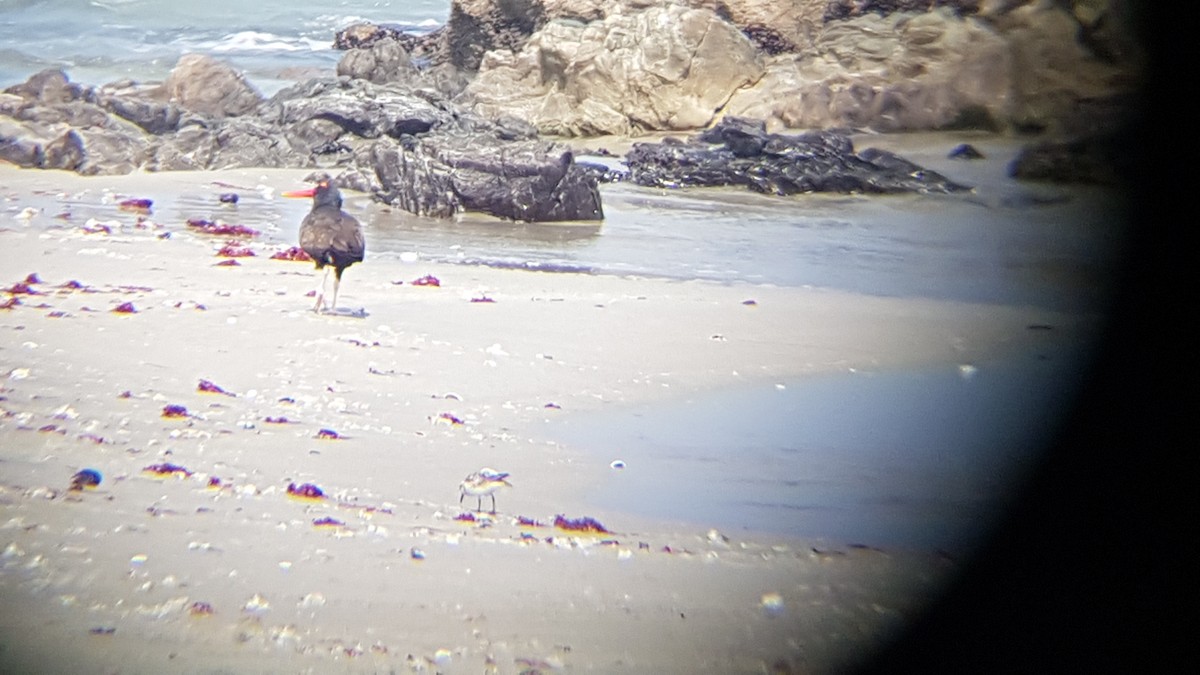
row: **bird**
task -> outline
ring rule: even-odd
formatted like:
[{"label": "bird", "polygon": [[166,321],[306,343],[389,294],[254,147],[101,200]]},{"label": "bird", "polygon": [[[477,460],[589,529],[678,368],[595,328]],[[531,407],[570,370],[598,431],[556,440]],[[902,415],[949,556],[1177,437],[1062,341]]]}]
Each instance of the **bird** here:
[{"label": "bird", "polygon": [[313,201],[312,209],[302,221],[299,234],[300,247],[314,260],[316,269],[326,268],[313,312],[320,313],[325,305],[325,291],[330,266],[334,269],[335,277],[332,301],[328,304],[330,313],[336,311],[337,296],[343,271],[352,264],[363,261],[365,254],[365,241],[361,226],[355,218],[341,210],[343,200],[340,192],[331,178],[326,175],[319,178],[313,188],[280,193],[285,197],[300,198],[311,197]]},{"label": "bird", "polygon": [[477,497],[477,512],[482,511],[482,496],[492,496],[492,506],[491,513],[496,513],[495,492],[502,487],[511,485],[506,479],[510,474],[506,472],[499,472],[487,467],[484,467],[466,477],[460,485],[460,506],[465,497],[469,495]]}]

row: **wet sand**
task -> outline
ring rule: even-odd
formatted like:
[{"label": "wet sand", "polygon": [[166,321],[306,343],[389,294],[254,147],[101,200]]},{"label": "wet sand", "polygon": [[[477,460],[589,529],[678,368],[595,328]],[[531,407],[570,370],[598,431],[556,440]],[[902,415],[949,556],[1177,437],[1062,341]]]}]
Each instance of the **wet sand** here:
[{"label": "wet sand", "polygon": [[[0,166],[3,197],[0,351],[0,670],[105,672],[438,671],[758,672],[782,665],[800,672],[825,672],[882,644],[934,597],[957,564],[941,555],[771,535],[727,534],[680,522],[585,509],[579,493],[611,470],[540,433],[548,421],[579,413],[822,373],[972,363],[1043,347],[1046,336],[1028,326],[1054,325],[1053,339],[1071,344],[1090,339],[1096,318],[1028,307],[866,296],[820,289],[534,272],[368,258],[347,271],[339,303],[347,315],[312,314],[312,264],[269,259],[284,246],[266,236],[241,240],[256,256],[231,259],[216,255],[230,238],[197,234],[177,219],[124,211],[101,223],[26,207],[48,195],[74,195],[75,201],[208,193],[214,203],[227,184],[292,189],[307,172],[257,171],[88,178]],[[471,514],[473,503],[458,501],[458,481],[484,465],[510,472],[513,487],[497,494],[498,514]],[[602,523],[607,533],[577,533],[554,525],[556,516]],[[70,476],[84,468],[102,472],[96,489],[69,491]],[[286,488],[307,483],[321,488],[324,499],[297,499]],[[413,284],[431,275],[440,286]]]}]

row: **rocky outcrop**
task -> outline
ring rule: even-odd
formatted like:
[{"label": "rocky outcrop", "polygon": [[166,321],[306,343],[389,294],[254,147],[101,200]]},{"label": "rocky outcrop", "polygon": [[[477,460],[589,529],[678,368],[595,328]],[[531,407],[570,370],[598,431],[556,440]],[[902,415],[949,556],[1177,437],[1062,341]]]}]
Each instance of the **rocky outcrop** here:
[{"label": "rocky outcrop", "polygon": [[656,144],[636,143],[626,158],[630,180],[641,185],[656,187],[711,186],[741,185],[765,194],[786,195],[804,192],[879,193],[914,192],[956,192],[970,189],[887,151],[869,149],[856,153],[849,137],[832,131],[815,131],[794,135],[768,134],[762,121],[727,117],[719,124],[687,141],[671,139]]},{"label": "rocky outcrop", "polygon": [[475,79],[468,86],[461,99],[486,118],[508,113],[525,118],[543,133],[561,135],[629,134],[647,130],[701,128],[710,124],[735,91],[756,81],[763,74],[760,55],[747,37],[712,12],[676,6],[654,7],[633,15],[615,15],[586,25],[554,20],[532,37],[520,52],[490,51]]},{"label": "rocky outcrop", "polygon": [[114,114],[106,107],[106,100],[91,89],[70,82],[63,72],[56,70],[46,70],[36,74],[24,83],[8,88],[0,98],[0,158],[22,166],[69,170],[85,174],[126,173],[145,164],[148,153],[144,130],[120,115]]},{"label": "rocky outcrop", "polygon": [[[1074,102],[1131,91],[1144,64],[1130,27],[1128,0],[801,0],[783,3],[761,0],[455,0],[447,26],[425,40],[432,63],[450,63],[475,76],[461,100],[483,115],[513,114],[528,120],[545,133],[569,135],[634,134],[644,131],[704,128],[722,114],[766,118],[770,129],[855,127],[884,131],[967,128],[1058,131],[1059,125],[1070,120]],[[644,67],[666,49],[686,53],[697,44],[681,39],[682,17],[704,11],[721,24],[721,34],[740,33],[753,54],[732,43],[725,65],[741,74],[733,87],[721,71],[695,79],[715,81],[711,94],[699,101],[678,78]],[[381,81],[378,72],[354,71],[357,77]],[[699,66],[713,68],[712,60],[697,59]],[[681,111],[679,115],[662,114],[671,107]]]},{"label": "rocky outcrop", "polygon": [[0,158],[25,167],[65,169],[87,174],[116,174],[139,170],[192,170],[243,167],[343,167],[343,183],[375,193],[379,199],[417,213],[443,217],[474,210],[513,220],[596,220],[603,217],[596,177],[575,164],[573,156],[565,147],[538,140],[533,126],[510,116],[491,121],[457,108],[434,91],[395,84],[380,85],[348,78],[313,79],[286,89],[233,117],[228,109],[205,114],[213,95],[197,104],[191,96],[162,101],[163,88],[120,83],[98,88],[75,85],[60,71],[45,71],[0,94]]}]

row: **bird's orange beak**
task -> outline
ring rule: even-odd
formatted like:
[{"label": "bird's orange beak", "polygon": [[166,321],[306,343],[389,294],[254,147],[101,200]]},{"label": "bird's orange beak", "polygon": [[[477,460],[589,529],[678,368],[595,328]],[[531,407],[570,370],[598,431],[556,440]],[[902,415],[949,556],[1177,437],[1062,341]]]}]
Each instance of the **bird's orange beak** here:
[{"label": "bird's orange beak", "polygon": [[310,189],[282,192],[281,197],[298,198],[310,198],[314,196],[315,192],[315,188],[308,188]]}]

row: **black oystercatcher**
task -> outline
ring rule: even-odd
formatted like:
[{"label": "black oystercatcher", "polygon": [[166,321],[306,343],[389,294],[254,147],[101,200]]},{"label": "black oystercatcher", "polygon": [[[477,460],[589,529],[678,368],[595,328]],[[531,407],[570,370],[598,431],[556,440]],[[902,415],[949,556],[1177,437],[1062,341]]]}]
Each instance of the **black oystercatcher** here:
[{"label": "black oystercatcher", "polygon": [[329,177],[323,177],[311,189],[281,193],[285,197],[313,197],[313,208],[302,222],[299,235],[300,246],[315,262],[317,269],[326,268],[314,310],[319,313],[323,307],[329,266],[333,267],[335,274],[333,298],[328,308],[331,312],[335,311],[340,279],[345,268],[364,259],[365,243],[360,224],[355,218],[341,210],[342,198],[338,188]]}]

